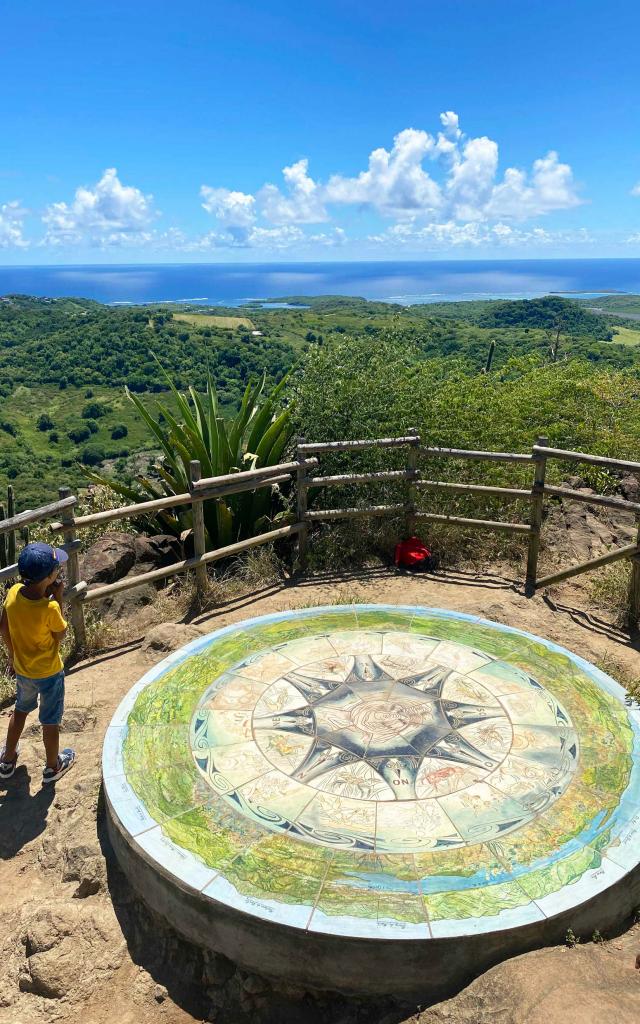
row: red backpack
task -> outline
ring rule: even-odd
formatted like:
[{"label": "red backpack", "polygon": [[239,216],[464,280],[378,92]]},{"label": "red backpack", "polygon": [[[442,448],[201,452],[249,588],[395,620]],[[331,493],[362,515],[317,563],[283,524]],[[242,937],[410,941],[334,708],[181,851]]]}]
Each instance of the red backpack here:
[{"label": "red backpack", "polygon": [[416,568],[422,563],[431,558],[431,552],[426,546],[422,540],[416,536],[412,536],[396,544],[394,560],[397,567],[402,568]]}]

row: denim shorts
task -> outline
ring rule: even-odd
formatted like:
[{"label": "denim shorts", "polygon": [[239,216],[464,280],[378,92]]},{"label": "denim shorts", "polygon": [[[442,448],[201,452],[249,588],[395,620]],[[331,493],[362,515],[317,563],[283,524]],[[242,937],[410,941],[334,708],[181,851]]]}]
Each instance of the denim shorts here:
[{"label": "denim shorts", "polygon": [[38,679],[32,679],[16,674],[17,688],[16,710],[25,713],[33,712],[39,704],[39,720],[42,725],[57,725],[61,723],[64,707],[65,681],[64,670],[51,676]]}]

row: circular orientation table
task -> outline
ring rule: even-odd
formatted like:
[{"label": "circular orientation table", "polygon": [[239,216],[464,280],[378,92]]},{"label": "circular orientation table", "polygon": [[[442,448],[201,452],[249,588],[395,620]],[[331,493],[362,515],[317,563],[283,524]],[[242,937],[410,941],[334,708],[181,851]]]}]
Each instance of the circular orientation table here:
[{"label": "circular orientation table", "polygon": [[144,900],[190,940],[228,956],[244,967],[300,986],[416,997],[440,998],[492,963],[537,946],[562,941],[568,928],[586,937],[620,923],[640,902],[640,713],[617,683],[580,657],[539,637],[475,617],[423,607],[364,605],[306,609],[247,620],[198,639],[154,667],[126,695],[107,730],[102,763],[111,837],[121,865]]}]

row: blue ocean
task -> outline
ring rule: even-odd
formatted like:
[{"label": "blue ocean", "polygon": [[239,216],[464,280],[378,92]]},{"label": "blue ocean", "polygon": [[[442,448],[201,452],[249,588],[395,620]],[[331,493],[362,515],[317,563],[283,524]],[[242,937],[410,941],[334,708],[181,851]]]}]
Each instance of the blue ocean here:
[{"label": "blue ocean", "polygon": [[335,294],[356,296],[405,304],[495,298],[532,298],[551,293],[596,295],[608,292],[640,293],[640,259],[559,259],[551,260],[485,261],[467,260],[418,262],[392,261],[247,264],[242,263],[52,266],[26,266],[0,267],[0,295],[18,293],[52,297],[77,296],[112,304],[153,303],[164,301],[238,306],[249,301],[275,299],[285,296]]}]

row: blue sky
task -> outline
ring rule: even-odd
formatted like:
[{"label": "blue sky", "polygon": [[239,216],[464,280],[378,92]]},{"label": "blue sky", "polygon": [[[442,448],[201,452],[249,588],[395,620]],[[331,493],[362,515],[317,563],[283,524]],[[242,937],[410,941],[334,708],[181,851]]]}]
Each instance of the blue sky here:
[{"label": "blue sky", "polygon": [[292,259],[640,256],[640,75],[637,69],[640,7],[636,0],[610,0],[605,7],[590,0],[537,0],[529,6],[505,0],[450,0],[446,3],[363,0],[250,3],[150,0],[104,0],[99,6],[73,0],[3,0],[0,53],[0,263],[251,261]]}]

